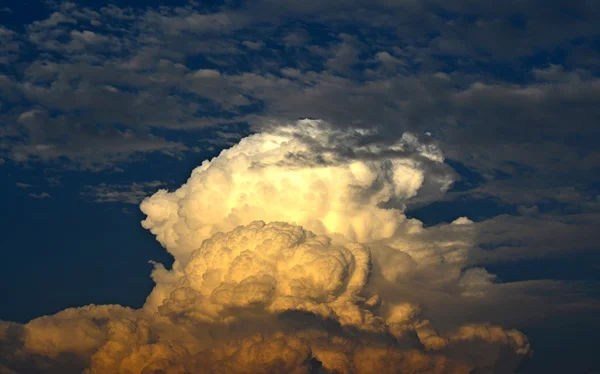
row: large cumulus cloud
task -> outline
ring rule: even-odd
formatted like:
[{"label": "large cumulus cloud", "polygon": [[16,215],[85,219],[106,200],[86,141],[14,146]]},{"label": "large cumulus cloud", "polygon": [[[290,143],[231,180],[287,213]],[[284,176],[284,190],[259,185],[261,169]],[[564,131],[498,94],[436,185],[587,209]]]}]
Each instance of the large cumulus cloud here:
[{"label": "large cumulus cloud", "polygon": [[148,217],[143,223],[174,256],[178,261],[185,261],[191,252],[210,236],[219,231],[228,230],[255,220],[294,222],[319,234],[340,235],[347,239],[362,242],[391,237],[405,219],[400,209],[383,209],[380,204],[390,202],[401,203],[416,197],[421,190],[430,194],[445,190],[452,184],[452,172],[443,163],[443,156],[435,146],[421,144],[414,135],[406,134],[396,144],[384,148],[376,146],[360,146],[352,136],[365,136],[365,130],[354,133],[346,133],[324,128],[325,124],[319,121],[305,120],[270,132],[256,134],[243,139],[236,145],[195,169],[187,183],[174,192],[162,190],[142,203],[141,209]]},{"label": "large cumulus cloud", "polygon": [[[161,190],[141,203],[141,209],[148,216],[141,224],[150,230],[175,258],[174,270],[167,272],[159,265],[153,275],[157,285],[146,306],[154,311],[182,276],[193,251],[212,235],[221,231],[228,231],[256,220],[287,222],[297,224],[319,235],[328,235],[336,243],[358,242],[370,244],[385,278],[393,282],[400,278],[418,278],[441,287],[456,287],[466,265],[473,235],[470,221],[463,217],[452,224],[430,230],[424,229],[420,221],[407,218],[404,213],[405,205],[433,199],[447,190],[453,181],[453,172],[444,162],[443,154],[427,136],[421,140],[416,136],[408,133],[392,146],[361,145],[358,141],[371,134],[372,130],[344,132],[334,130],[322,121],[304,120],[285,126],[272,126],[272,130],[247,137],[231,148],[223,151],[219,156],[195,169],[185,185],[173,192]],[[463,288],[483,288],[492,278],[483,270],[469,272],[461,284]]]},{"label": "large cumulus cloud", "polygon": [[[157,285],[139,311],[117,306],[90,306],[67,310],[23,324],[0,323],[0,367],[2,372],[169,373],[398,373],[510,373],[531,353],[527,337],[518,331],[486,323],[458,323],[439,331],[427,310],[429,294],[440,292],[460,298],[483,298],[494,285],[495,277],[484,269],[468,267],[475,237],[473,223],[467,218],[430,228],[404,215],[405,206],[432,199],[445,192],[454,178],[439,149],[426,137],[407,134],[391,146],[362,146],[356,139],[369,135],[367,131],[339,133],[322,121],[304,120],[292,126],[279,126],[247,138],[194,170],[188,182],[176,191],[161,190],[140,205],[147,217],[143,224],[176,259],[171,270],[157,263],[152,275]],[[403,289],[424,290],[418,303]]]}]

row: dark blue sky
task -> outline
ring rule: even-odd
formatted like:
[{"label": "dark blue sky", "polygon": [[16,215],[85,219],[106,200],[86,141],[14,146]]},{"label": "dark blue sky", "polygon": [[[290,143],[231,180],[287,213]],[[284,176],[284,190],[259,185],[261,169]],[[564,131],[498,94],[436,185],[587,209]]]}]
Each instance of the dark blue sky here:
[{"label": "dark blue sky", "polygon": [[256,2],[202,2],[114,1],[102,8],[95,2],[7,1],[0,5],[0,207],[1,292],[0,319],[21,323],[71,307],[93,304],[118,304],[139,308],[152,288],[150,260],[170,265],[173,260],[141,223],[140,201],[160,188],[175,189],[187,180],[192,169],[271,121],[282,122],[306,118],[324,119],[336,129],[371,128],[378,131],[363,143],[390,144],[405,132],[430,132],[458,177],[453,187],[436,201],[408,206],[407,214],[432,227],[465,216],[477,223],[478,232],[473,266],[483,266],[503,283],[543,281],[553,285],[544,296],[557,307],[540,312],[539,320],[523,318],[516,327],[528,334],[536,353],[523,369],[525,373],[587,373],[600,370],[592,351],[600,326],[595,314],[600,306],[598,284],[600,204],[600,125],[600,4],[597,0],[495,2],[444,1],[306,2],[261,0]]}]

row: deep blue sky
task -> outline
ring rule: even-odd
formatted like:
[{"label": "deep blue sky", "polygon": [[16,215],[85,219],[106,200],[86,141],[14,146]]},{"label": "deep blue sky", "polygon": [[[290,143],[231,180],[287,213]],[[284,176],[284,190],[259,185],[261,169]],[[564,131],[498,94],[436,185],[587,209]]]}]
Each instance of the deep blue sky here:
[{"label": "deep blue sky", "polygon": [[[550,280],[565,282],[586,303],[571,315],[543,315],[547,323],[525,323],[518,327],[530,335],[536,353],[525,373],[600,371],[591,348],[600,327],[593,313],[600,306],[598,296],[600,200],[600,125],[600,2],[594,1],[451,2],[436,1],[396,2],[272,2],[267,0],[255,2],[202,2],[114,1],[106,9],[91,1],[75,3],[6,1],[0,7],[0,207],[0,260],[2,264],[0,319],[22,322],[72,306],[116,303],[140,308],[152,286],[149,260],[170,264],[171,259],[152,234],[142,228],[138,201],[160,188],[176,188],[185,181],[193,168],[270,120],[289,121],[307,117],[324,119],[340,129],[355,126],[378,128],[380,136],[367,140],[382,143],[393,141],[406,131],[431,132],[460,178],[443,199],[424,206],[409,206],[408,214],[431,226],[465,216],[481,224],[480,247],[491,252],[485,267],[503,282]],[[230,17],[195,26],[182,20],[188,15],[222,12]],[[200,85],[193,82],[188,75],[201,69],[208,78]],[[173,22],[158,22],[159,11]]]}]

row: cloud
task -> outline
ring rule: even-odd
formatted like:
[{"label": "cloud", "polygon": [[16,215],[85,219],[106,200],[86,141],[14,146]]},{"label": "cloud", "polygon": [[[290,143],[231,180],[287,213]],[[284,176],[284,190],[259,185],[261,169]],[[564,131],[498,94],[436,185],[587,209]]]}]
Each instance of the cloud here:
[{"label": "cloud", "polygon": [[[519,331],[487,323],[456,321],[439,330],[428,308],[444,300],[430,295],[441,293],[454,300],[486,300],[486,295],[496,292],[495,277],[482,268],[468,267],[469,254],[473,249],[473,222],[464,217],[448,224],[425,229],[420,221],[405,217],[404,208],[413,199],[435,199],[451,185],[454,175],[444,163],[444,157],[435,144],[408,133],[390,147],[362,146],[354,142],[367,131],[339,132],[321,120],[302,120],[295,124],[270,125],[271,131],[252,135],[195,169],[186,184],[172,192],[162,190],[142,201],[141,208],[148,218],[143,223],[176,259],[171,271],[156,263],[152,276],[156,285],[142,309],[134,310],[116,305],[94,306],[68,309],[51,316],[37,318],[24,325],[0,322],[0,368],[8,372],[114,373],[185,372],[201,373],[324,372],[357,373],[417,372],[428,373],[514,372],[531,351],[527,337]],[[139,199],[138,193],[104,193],[114,186],[104,185],[95,190],[100,199]]]},{"label": "cloud", "polygon": [[49,193],[45,192],[40,192],[42,193],[31,193],[27,196],[29,196],[35,199],[47,199],[52,197]]},{"label": "cloud", "polygon": [[[391,237],[399,226],[412,224],[402,213],[402,205],[411,201],[433,199],[452,185],[453,172],[443,162],[441,152],[432,144],[421,144],[414,135],[407,134],[391,147],[361,146],[354,143],[363,135],[360,131],[343,133],[325,128],[328,124],[318,121],[304,120],[295,124],[266,133],[252,135],[194,170],[187,183],[172,194],[162,190],[141,204],[142,211],[148,216],[143,225],[155,234],[157,238],[180,262],[209,236],[219,231],[226,231],[255,220],[295,222],[316,233],[340,235],[350,240],[368,241]],[[400,209],[383,209],[379,204],[396,204]]]},{"label": "cloud", "polygon": [[[48,19],[30,24],[22,34],[3,27],[0,49],[6,63],[25,59],[33,52],[33,61],[3,72],[10,76],[10,89],[0,89],[0,95],[17,106],[2,118],[10,131],[19,135],[1,145],[3,159],[53,161],[65,156],[84,168],[101,169],[100,164],[132,161],[134,155],[162,151],[176,155],[193,147],[153,135],[156,129],[190,129],[243,121],[259,126],[265,119],[286,120],[309,117],[325,119],[338,127],[379,126],[381,138],[394,140],[406,131],[421,132],[437,129],[450,157],[488,171],[506,161],[553,167],[552,157],[567,155],[564,169],[587,168],[598,160],[592,144],[583,148],[563,145],[561,138],[523,144],[522,139],[534,137],[538,128],[547,128],[557,138],[572,136],[573,130],[593,135],[597,90],[594,69],[586,65],[552,61],[548,66],[535,66],[528,72],[515,69],[505,74],[479,68],[491,59],[521,58],[560,47],[584,50],[599,30],[594,25],[596,9],[586,2],[559,2],[541,12],[535,1],[505,4],[501,9],[461,1],[450,4],[436,1],[429,3],[376,1],[365,10],[366,1],[290,4],[275,13],[271,1],[258,1],[243,7],[204,11],[192,6],[156,9],[106,7],[54,6]],[[29,124],[18,123],[18,115],[33,108],[44,108],[54,114]],[[321,24],[323,33],[291,23],[290,18]],[[348,25],[363,31],[354,33],[346,31]],[[47,57],[55,52],[62,56],[59,60]],[[188,80],[194,74],[212,75]],[[261,23],[273,26],[268,28],[253,27]],[[189,63],[199,58],[207,63]],[[525,77],[516,83],[512,76]],[[295,71],[293,78],[284,73]]]},{"label": "cloud", "polygon": [[264,42],[260,41],[256,41],[256,42],[246,40],[241,43],[246,46],[248,48],[254,50],[259,50],[264,46]]},{"label": "cloud", "polygon": [[348,73],[352,71],[352,67],[357,63],[361,48],[360,44],[356,38],[347,34],[341,34],[340,37],[342,41],[336,49],[333,56],[326,61],[326,66],[339,73]]},{"label": "cloud", "polygon": [[25,189],[30,188],[33,186],[30,184],[20,182],[16,182],[16,186],[19,188]]},{"label": "cloud", "polygon": [[[139,373],[162,369],[192,372],[255,373],[269,371],[306,372],[319,366],[328,371],[370,373],[377,369],[386,372],[418,370],[425,373],[467,373],[477,370],[496,372],[511,372],[530,351],[528,340],[521,332],[484,324],[465,325],[446,335],[440,335],[428,320],[420,320],[419,308],[403,304],[387,310],[375,296],[365,297],[366,285],[370,272],[368,249],[360,244],[348,244],[344,247],[330,246],[328,238],[316,235],[289,224],[255,222],[226,233],[216,234],[194,252],[185,270],[185,276],[162,304],[157,315],[116,306],[90,306],[62,311],[55,315],[38,318],[22,326],[8,323],[1,324],[0,346],[13,354],[0,361],[6,368],[31,372],[76,372],[87,366],[83,373]],[[473,346],[477,346],[477,355],[472,355]]]},{"label": "cloud", "polygon": [[290,310],[302,310],[326,318],[336,319],[343,325],[351,324],[376,329],[378,323],[370,312],[355,303],[368,280],[370,256],[369,249],[358,244],[332,246],[328,237],[318,236],[299,227],[281,223],[271,223],[267,225],[260,221],[241,226],[224,235],[217,234],[204,242],[200,248],[192,253],[183,271],[184,276],[158,309],[160,314],[171,318],[202,321],[233,321],[235,317],[231,310],[249,308],[258,309],[262,308],[274,314]]},{"label": "cloud", "polygon": [[[369,249],[372,271],[364,291],[374,288],[397,290],[403,283],[432,297],[405,308],[432,314],[430,306],[443,291],[461,300],[484,299],[498,290],[497,278],[477,266],[486,263],[569,253],[573,249],[593,250],[597,239],[597,167],[600,155],[596,149],[599,92],[596,43],[598,13],[592,2],[557,1],[541,10],[537,1],[508,2],[499,6],[472,2],[358,1],[298,2],[261,0],[239,7],[204,11],[192,6],[156,10],[114,6],[88,8],[68,3],[54,6],[47,19],[13,30],[0,26],[0,164],[10,160],[18,166],[34,162],[97,171],[140,159],[153,152],[177,157],[196,148],[199,136],[189,130],[246,122],[257,133],[195,170],[187,183],[175,192],[160,191],[141,206],[147,217],[144,224],[177,260],[172,272],[157,267],[153,275],[158,284],[148,305],[158,309],[171,289],[187,278],[184,271],[191,255],[218,232],[228,232],[257,220],[286,221],[318,236],[329,236],[334,249],[356,240]],[[460,217],[454,223],[427,228],[405,215],[405,209],[438,200],[457,177],[443,161],[446,157],[481,175],[482,185],[455,195],[474,200],[484,195],[515,206],[515,213],[475,223]],[[95,201],[137,203],[157,186],[106,184],[86,188],[82,195]],[[127,347],[118,356],[175,363],[181,353],[149,339],[134,352]],[[299,336],[290,346],[291,367],[306,367],[306,343],[313,352],[318,346]],[[97,360],[102,361],[114,346],[130,344],[122,336],[146,330],[123,323],[112,328],[114,337]],[[248,349],[235,354],[223,347],[214,362],[195,358],[200,366],[215,368],[227,361],[243,363]],[[273,335],[240,338],[238,345],[268,347]],[[382,299],[402,306],[409,290],[393,293],[374,292]],[[393,354],[393,362],[429,362],[429,356]],[[307,117],[325,119],[327,130],[294,120]],[[340,356],[325,349],[339,365],[355,365],[352,356]],[[565,51],[565,58],[556,55],[555,50]],[[273,369],[281,361],[273,355]],[[46,192],[31,197],[50,197]]]},{"label": "cloud", "polygon": [[475,264],[512,261],[531,258],[565,256],[565,252],[593,251],[597,249],[596,241],[597,233],[595,229],[600,221],[600,216],[597,212],[564,214],[528,214],[518,217],[501,215],[479,223],[477,242],[484,249],[472,257]]},{"label": "cloud", "polygon": [[59,176],[54,176],[50,177],[46,177],[45,179],[49,187],[60,187],[62,186],[61,177]]},{"label": "cloud", "polygon": [[121,185],[100,183],[102,184],[94,186],[89,185],[85,186],[86,191],[81,193],[81,196],[88,198],[97,203],[118,202],[129,204],[138,204],[146,197],[153,193],[160,187],[165,185],[165,183],[158,181],[151,181],[149,182],[133,183],[129,185]]}]

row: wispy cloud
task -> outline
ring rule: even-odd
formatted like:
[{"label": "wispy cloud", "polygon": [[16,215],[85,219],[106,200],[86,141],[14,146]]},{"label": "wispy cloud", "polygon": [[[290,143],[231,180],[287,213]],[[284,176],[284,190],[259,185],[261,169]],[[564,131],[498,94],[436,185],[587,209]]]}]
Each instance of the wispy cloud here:
[{"label": "wispy cloud", "polygon": [[29,196],[35,199],[47,199],[52,197],[49,193],[45,192],[40,192],[42,193],[31,193],[27,196]]},{"label": "wispy cloud", "polygon": [[138,204],[146,197],[154,193],[161,187],[165,186],[167,183],[156,181],[151,181],[149,182],[142,182],[125,185],[111,184],[107,184],[103,183],[98,185],[92,186],[91,185],[85,186],[86,191],[82,192],[80,195],[94,202],[101,203],[111,203],[118,202],[128,204]]}]

